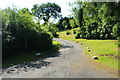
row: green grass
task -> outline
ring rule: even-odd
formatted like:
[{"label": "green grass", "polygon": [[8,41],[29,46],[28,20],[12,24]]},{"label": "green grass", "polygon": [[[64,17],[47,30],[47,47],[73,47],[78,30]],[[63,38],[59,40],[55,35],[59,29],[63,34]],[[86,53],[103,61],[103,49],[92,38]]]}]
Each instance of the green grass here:
[{"label": "green grass", "polygon": [[118,60],[114,58],[106,56],[99,56],[99,60],[97,61],[101,62],[106,65],[114,69],[118,69]]},{"label": "green grass", "polygon": [[59,50],[62,46],[62,44],[57,41],[53,40],[53,46],[58,48]]},{"label": "green grass", "polygon": [[18,64],[31,61],[34,60],[36,60],[37,59],[35,55],[37,53],[35,52],[26,52],[28,53],[23,53],[16,55],[15,55],[12,57],[6,58],[8,59],[3,59],[2,63],[2,67],[7,67],[13,64]]},{"label": "green grass", "polygon": [[99,55],[110,55],[113,56],[111,55],[117,56],[118,54],[118,47],[116,43],[117,43],[117,40],[90,40],[82,39],[78,39],[78,41],[84,43],[85,46],[83,47],[89,47],[92,52],[93,53]]},{"label": "green grass", "polygon": [[[2,67],[5,68],[3,67],[8,67],[15,64],[21,64],[25,62],[28,62],[33,61],[38,59],[35,54],[39,52],[36,51],[31,51],[33,52],[26,52],[16,55],[12,56],[14,57],[10,57],[8,58],[3,60],[2,63]],[[53,44],[54,48],[50,50],[42,52],[39,53],[42,53],[42,57],[45,56],[49,55],[50,54],[54,53],[58,51],[59,50],[54,47],[56,47],[60,48],[61,46],[61,44],[59,42],[55,41],[53,41]]]},{"label": "green grass", "polygon": [[[116,69],[118,68],[118,59],[115,58],[115,56],[118,56],[118,47],[117,42],[119,41],[115,40],[96,40],[82,39],[75,39],[75,35],[77,34],[66,35],[66,31],[62,31],[64,32],[59,32],[60,38],[63,39],[64,39],[76,42],[78,41],[79,43],[77,44],[83,43],[83,45],[82,45],[85,50],[85,52],[88,56],[92,58],[92,56],[98,56],[99,58],[99,60],[96,60],[99,62],[106,65],[106,66]],[[89,47],[91,51],[89,53],[87,47]],[[74,30],[70,30],[72,34],[73,31]],[[77,27],[76,29],[78,29]]]}]

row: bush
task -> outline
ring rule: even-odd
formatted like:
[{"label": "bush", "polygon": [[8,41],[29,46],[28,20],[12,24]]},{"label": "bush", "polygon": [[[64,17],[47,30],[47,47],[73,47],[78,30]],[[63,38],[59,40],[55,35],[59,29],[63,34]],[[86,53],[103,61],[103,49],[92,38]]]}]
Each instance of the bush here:
[{"label": "bush", "polygon": [[52,45],[52,38],[51,34],[50,34],[46,32],[38,32],[38,34],[37,32],[33,43],[31,47],[33,48],[33,50],[41,51],[45,51],[51,49]]},{"label": "bush", "polygon": [[76,34],[76,30],[73,30],[73,34]]},{"label": "bush", "polygon": [[[53,37],[52,36],[49,32],[48,30],[45,30],[40,27],[36,24],[35,23],[33,20],[33,16],[30,14],[26,12],[25,14],[24,12],[10,9],[6,9],[4,12],[3,14],[2,12],[2,17],[0,16],[2,18],[6,20],[2,20],[3,25],[2,26],[3,31],[2,34],[2,46],[3,44],[2,49],[3,57],[9,56],[13,56],[14,53],[15,55],[20,54],[22,51],[22,53],[26,51],[31,51],[35,50],[40,51],[45,51],[51,49],[52,45],[52,41]],[[57,31],[56,29],[52,29],[50,30],[54,30],[50,32],[56,33]]]},{"label": "bush", "polygon": [[[37,32],[36,30],[32,29],[22,29],[21,31],[19,30],[16,34],[16,36],[7,37],[9,36],[7,34],[6,38],[3,33],[3,39],[2,43],[3,47],[2,53],[3,51],[3,57],[10,56],[11,54],[11,57],[13,53],[14,54],[16,55],[27,50],[28,51],[35,51],[33,50],[41,51],[45,51],[51,49],[52,45],[52,39],[53,39],[51,34],[47,32],[43,31],[39,31]],[[27,40],[27,41],[25,44],[25,40]]]},{"label": "bush", "polygon": [[70,35],[71,33],[72,32],[68,31],[67,30],[66,35]]},{"label": "bush", "polygon": [[80,37],[80,33],[79,33],[74,37],[77,39],[81,38]]},{"label": "bush", "polygon": [[120,47],[120,37],[116,38],[118,39],[118,47]]},{"label": "bush", "polygon": [[57,38],[59,37],[59,34],[53,34],[54,37]]},{"label": "bush", "polygon": [[57,50],[61,48],[62,46],[62,44],[57,41],[54,41],[53,39],[53,48],[55,48]]}]

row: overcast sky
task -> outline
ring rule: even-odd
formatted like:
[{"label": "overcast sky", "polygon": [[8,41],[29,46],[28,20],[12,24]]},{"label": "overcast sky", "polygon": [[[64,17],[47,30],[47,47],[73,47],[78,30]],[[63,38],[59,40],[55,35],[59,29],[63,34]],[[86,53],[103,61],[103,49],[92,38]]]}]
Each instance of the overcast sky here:
[{"label": "overcast sky", "polygon": [[63,16],[67,16],[71,14],[70,10],[69,12],[70,8],[68,4],[68,2],[73,2],[76,0],[0,0],[0,8],[3,9],[13,5],[14,4],[18,9],[26,7],[24,8],[28,8],[31,9],[32,8],[34,4],[38,4],[50,2],[53,2],[57,4],[61,7],[61,12]]}]

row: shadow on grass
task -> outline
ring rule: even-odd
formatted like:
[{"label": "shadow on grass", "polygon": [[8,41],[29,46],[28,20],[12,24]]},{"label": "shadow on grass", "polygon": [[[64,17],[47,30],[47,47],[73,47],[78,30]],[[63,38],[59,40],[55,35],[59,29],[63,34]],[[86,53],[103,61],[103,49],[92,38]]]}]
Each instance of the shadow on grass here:
[{"label": "shadow on grass", "polygon": [[49,52],[44,55],[37,57],[36,55],[37,58],[36,59],[29,62],[25,62],[21,64],[15,64],[10,66],[3,69],[1,74],[8,73],[6,74],[11,74],[15,73],[16,74],[22,71],[26,72],[30,70],[40,69],[40,68],[49,66],[52,62],[48,61],[45,60],[45,59],[53,57],[52,58],[60,57],[58,56],[60,56],[60,52],[56,50],[57,51],[52,50],[54,51],[47,51]]}]

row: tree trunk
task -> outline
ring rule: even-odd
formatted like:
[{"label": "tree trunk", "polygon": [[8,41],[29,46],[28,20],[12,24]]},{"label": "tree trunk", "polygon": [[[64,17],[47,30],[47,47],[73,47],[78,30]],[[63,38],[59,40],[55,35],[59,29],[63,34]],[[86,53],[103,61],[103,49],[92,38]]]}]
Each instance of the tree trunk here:
[{"label": "tree trunk", "polygon": [[27,39],[25,39],[25,53],[27,50]]}]

